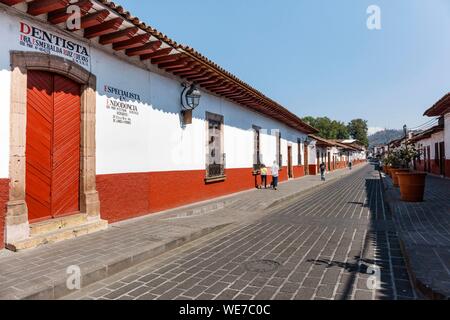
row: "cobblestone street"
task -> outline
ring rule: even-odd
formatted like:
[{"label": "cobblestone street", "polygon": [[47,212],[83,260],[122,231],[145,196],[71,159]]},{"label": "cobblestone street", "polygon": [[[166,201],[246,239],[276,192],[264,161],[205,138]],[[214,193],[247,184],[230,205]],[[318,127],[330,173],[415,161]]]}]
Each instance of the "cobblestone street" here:
[{"label": "cobblestone street", "polygon": [[[65,298],[70,299],[234,299],[238,300],[263,299],[333,299],[337,300],[352,299],[358,300],[389,299],[418,299],[412,288],[390,213],[383,202],[379,173],[368,166],[345,177],[299,197],[282,208],[277,209],[254,222],[228,228],[207,236],[85,288]],[[381,279],[378,290],[371,290],[370,280],[377,276]]]}]

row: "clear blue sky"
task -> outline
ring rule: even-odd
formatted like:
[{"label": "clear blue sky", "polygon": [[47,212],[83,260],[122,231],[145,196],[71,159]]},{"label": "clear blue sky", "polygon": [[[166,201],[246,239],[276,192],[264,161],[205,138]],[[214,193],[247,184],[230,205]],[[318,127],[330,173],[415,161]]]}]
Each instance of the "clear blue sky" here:
[{"label": "clear blue sky", "polygon": [[[369,120],[369,127],[401,128],[405,122],[411,128],[429,120],[422,117],[424,111],[450,90],[450,1],[446,0],[216,0],[150,0],[116,0],[132,13],[178,42],[191,46],[243,80],[299,115],[325,116],[346,122],[359,117]],[[382,31],[369,31],[366,26],[368,5],[377,4],[381,9]]]}]

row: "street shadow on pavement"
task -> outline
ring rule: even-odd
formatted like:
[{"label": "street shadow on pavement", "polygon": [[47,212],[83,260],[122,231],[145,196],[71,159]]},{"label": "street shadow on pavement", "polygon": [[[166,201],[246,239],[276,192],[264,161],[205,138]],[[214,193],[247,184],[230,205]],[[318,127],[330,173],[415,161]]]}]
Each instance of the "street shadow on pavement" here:
[{"label": "street shadow on pavement", "polygon": [[363,247],[361,249],[359,254],[347,259],[347,261],[336,261],[324,259],[314,260],[308,261],[317,265],[325,265],[327,269],[335,267],[343,269],[346,275],[345,281],[340,284],[344,286],[343,293],[339,294],[339,299],[344,300],[354,299],[355,295],[355,290],[361,290],[370,291],[370,289],[364,286],[369,283],[376,283],[377,288],[374,299],[381,300],[410,299],[415,299],[414,293],[409,280],[404,259],[401,253],[399,240],[397,234],[390,211],[384,204],[381,183],[380,179],[374,175],[367,178],[365,182],[365,191],[367,195],[367,202],[348,202],[348,204],[358,205],[369,209],[370,213],[369,225],[360,225],[356,228],[366,228],[367,231]]}]

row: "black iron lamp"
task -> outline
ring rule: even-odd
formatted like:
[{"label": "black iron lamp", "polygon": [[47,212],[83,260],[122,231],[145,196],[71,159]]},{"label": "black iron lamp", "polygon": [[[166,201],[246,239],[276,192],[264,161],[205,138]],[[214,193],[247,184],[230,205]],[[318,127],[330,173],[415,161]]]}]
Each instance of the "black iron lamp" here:
[{"label": "black iron lamp", "polygon": [[201,93],[194,84],[189,85],[185,83],[181,85],[184,87],[181,96],[181,101],[183,121],[184,124],[192,124],[192,111],[199,106],[200,103]]}]

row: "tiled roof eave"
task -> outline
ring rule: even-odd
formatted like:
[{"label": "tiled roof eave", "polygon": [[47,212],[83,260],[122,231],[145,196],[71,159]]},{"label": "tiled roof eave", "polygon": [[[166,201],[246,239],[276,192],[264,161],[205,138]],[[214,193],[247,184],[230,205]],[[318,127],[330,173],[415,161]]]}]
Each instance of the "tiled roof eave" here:
[{"label": "tiled roof eave", "polygon": [[432,117],[436,116],[440,116],[450,112],[450,92],[443,96],[443,97],[424,113],[424,116]]}]

